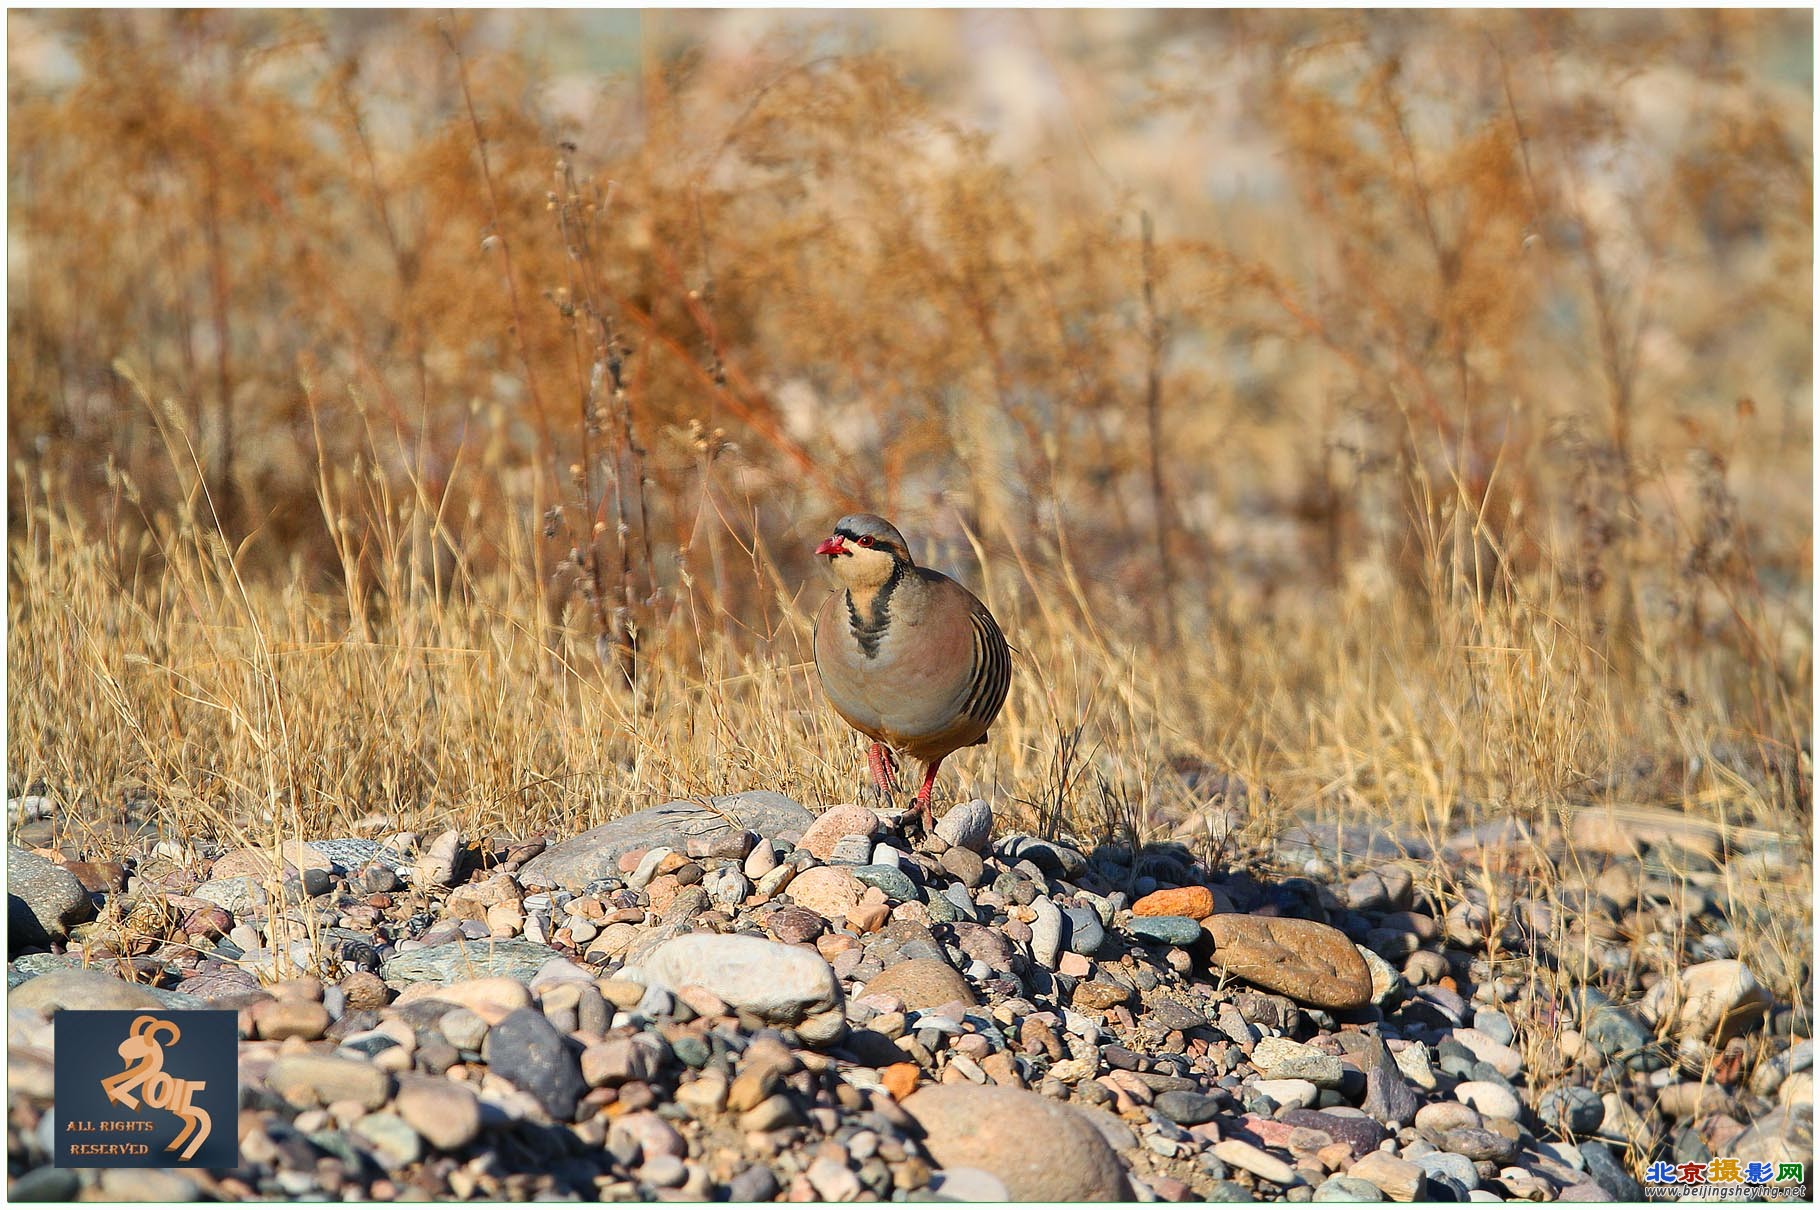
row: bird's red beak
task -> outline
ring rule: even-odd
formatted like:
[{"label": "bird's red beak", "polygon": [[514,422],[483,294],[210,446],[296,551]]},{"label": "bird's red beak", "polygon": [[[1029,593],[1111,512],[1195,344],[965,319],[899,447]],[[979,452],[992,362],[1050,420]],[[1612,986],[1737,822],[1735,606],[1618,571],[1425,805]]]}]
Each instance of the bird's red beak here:
[{"label": "bird's red beak", "polygon": [[824,539],[816,549],[815,554],[819,556],[825,555],[833,556],[847,553],[843,538],[837,534]]}]

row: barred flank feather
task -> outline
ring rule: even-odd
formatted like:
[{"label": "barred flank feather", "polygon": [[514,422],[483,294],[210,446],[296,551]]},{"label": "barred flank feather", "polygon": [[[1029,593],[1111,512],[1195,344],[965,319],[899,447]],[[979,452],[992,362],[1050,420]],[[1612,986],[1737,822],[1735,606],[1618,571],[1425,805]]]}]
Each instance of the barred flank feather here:
[{"label": "barred flank feather", "polygon": [[962,708],[962,713],[988,727],[1003,706],[1010,683],[1010,656],[1007,644],[994,619],[983,607],[970,613],[972,636],[972,667],[971,688]]}]

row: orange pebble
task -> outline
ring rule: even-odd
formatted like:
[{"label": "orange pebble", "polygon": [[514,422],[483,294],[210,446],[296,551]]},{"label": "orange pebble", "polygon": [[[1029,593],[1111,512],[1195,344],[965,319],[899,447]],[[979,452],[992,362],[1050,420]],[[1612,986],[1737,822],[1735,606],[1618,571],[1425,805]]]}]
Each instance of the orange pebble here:
[{"label": "orange pebble", "polygon": [[1200,885],[1181,888],[1158,890],[1138,900],[1132,907],[1133,914],[1139,916],[1180,916],[1198,920],[1204,919],[1214,913],[1214,900],[1211,890]]},{"label": "orange pebble", "polygon": [[888,1065],[880,1071],[880,1078],[887,1091],[899,1102],[905,1099],[916,1087],[919,1077],[919,1070],[916,1064],[907,1062]]}]

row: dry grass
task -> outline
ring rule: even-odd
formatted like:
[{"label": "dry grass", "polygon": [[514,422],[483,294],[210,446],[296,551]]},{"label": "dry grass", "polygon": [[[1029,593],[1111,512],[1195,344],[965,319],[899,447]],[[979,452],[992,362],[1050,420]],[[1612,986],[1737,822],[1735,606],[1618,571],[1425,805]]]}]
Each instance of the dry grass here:
[{"label": "dry grass", "polygon": [[[11,15],[9,782],[60,795],[76,828],[99,800],[144,799],[168,834],[233,841],[341,834],[378,812],[406,827],[566,833],[661,798],[767,786],[819,805],[857,793],[860,746],[818,699],[807,639],[823,583],[807,552],[833,516],[863,503],[898,519],[926,561],[981,587],[1018,651],[1013,693],[993,743],[950,764],[950,792],[980,791],[1027,825],[1144,839],[1198,835],[1197,769],[1243,778],[1258,834],[1296,814],[1400,821],[1438,839],[1467,821],[1512,814],[1544,825],[1580,805],[1641,800],[1804,838],[1810,826],[1811,77],[1806,13],[883,15],[811,32],[794,18],[741,39],[754,18],[647,14],[636,40],[577,16],[147,13]],[[622,54],[617,74],[577,65],[575,47]],[[936,29],[989,46],[972,72]],[[1047,106],[992,109],[994,80]],[[1770,942],[1807,959],[1800,932]]]}]

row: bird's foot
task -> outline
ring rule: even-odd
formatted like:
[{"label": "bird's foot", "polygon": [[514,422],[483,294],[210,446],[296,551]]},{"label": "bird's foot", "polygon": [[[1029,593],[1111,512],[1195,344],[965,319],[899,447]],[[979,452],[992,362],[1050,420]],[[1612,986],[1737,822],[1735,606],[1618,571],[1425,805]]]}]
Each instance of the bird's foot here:
[{"label": "bird's foot", "polygon": [[904,822],[906,837],[914,834],[917,838],[925,840],[934,834],[935,815],[932,801],[928,797],[920,796],[914,800],[909,808],[904,814]]},{"label": "bird's foot", "polygon": [[932,833],[933,817],[920,803],[913,802],[898,818],[897,827],[904,841],[913,848],[920,848]]},{"label": "bird's foot", "polygon": [[874,742],[869,749],[867,760],[875,789],[889,802],[897,792],[897,763],[890,749],[882,743]]}]

